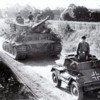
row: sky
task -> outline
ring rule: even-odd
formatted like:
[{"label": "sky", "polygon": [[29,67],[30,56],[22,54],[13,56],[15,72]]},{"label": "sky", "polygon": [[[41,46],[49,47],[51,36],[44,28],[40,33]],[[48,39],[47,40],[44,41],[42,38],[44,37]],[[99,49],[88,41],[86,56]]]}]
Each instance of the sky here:
[{"label": "sky", "polygon": [[43,9],[49,7],[52,9],[54,9],[58,7],[65,8],[67,8],[69,5],[70,4],[74,3],[75,4],[78,6],[84,6],[88,8],[94,8],[92,9],[96,8],[94,9],[99,8],[100,8],[100,0],[0,0],[0,8],[3,8],[15,5],[16,3],[22,5],[23,6],[27,4],[28,4],[36,8]]}]

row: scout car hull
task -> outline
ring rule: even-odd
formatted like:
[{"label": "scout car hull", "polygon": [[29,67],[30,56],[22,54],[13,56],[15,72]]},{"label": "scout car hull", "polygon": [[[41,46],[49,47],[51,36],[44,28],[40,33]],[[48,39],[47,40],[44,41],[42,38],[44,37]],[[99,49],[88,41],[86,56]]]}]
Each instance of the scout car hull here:
[{"label": "scout car hull", "polygon": [[68,56],[65,60],[64,64],[62,65],[56,65],[52,68],[51,72],[52,70],[52,76],[53,82],[57,85],[55,86],[60,87],[62,82],[65,82],[70,90],[71,93],[74,99],[75,100],[82,100],[85,92],[92,91],[100,89],[100,60],[97,60],[95,56],[91,56],[92,59],[88,60],[90,61],[83,62],[79,62],[73,57],[68,58]]}]

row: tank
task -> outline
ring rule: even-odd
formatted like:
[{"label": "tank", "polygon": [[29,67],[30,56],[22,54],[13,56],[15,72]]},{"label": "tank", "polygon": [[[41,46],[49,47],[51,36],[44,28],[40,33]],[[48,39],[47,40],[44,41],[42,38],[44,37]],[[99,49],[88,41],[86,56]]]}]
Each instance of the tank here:
[{"label": "tank", "polygon": [[36,57],[40,55],[55,56],[59,55],[61,51],[62,47],[61,45],[61,41],[60,37],[56,34],[53,33],[50,29],[46,28],[45,21],[46,21],[50,18],[48,17],[46,17],[46,18],[39,22],[34,24],[35,23],[29,23],[19,24],[15,22],[16,23],[10,23],[10,34],[7,34],[6,37],[5,41],[3,43],[3,48],[6,53],[15,59],[19,60],[21,59],[25,59],[27,57],[34,56]]}]

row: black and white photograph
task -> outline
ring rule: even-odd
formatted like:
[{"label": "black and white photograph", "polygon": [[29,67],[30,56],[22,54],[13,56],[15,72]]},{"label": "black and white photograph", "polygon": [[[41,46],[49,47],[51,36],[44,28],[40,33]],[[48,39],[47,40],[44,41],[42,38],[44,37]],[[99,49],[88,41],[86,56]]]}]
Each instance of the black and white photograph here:
[{"label": "black and white photograph", "polygon": [[0,100],[100,100],[100,0],[0,0]]}]

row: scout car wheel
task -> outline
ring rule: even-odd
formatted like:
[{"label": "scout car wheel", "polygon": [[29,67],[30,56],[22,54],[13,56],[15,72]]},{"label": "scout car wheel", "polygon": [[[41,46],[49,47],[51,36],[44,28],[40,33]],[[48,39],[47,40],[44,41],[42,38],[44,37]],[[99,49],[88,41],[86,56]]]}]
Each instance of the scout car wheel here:
[{"label": "scout car wheel", "polygon": [[55,71],[53,71],[52,75],[52,79],[56,86],[60,88],[61,84],[61,80],[58,79],[57,72]]},{"label": "scout car wheel", "polygon": [[83,98],[83,92],[82,88],[79,87],[76,82],[72,82],[70,89],[71,93],[72,97],[73,95],[73,100],[82,100]]}]

